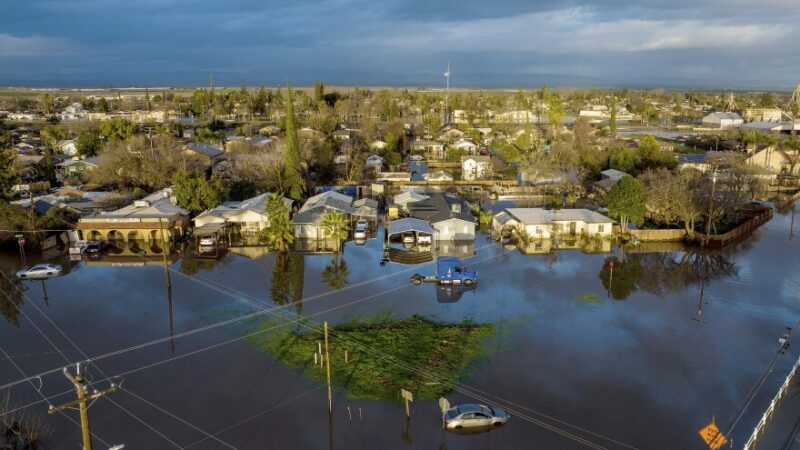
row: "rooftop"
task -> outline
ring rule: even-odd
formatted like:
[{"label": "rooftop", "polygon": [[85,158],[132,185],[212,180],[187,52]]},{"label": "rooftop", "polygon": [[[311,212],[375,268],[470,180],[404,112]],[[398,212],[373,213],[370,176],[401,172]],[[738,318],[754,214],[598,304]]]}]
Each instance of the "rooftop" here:
[{"label": "rooftop", "polygon": [[587,223],[613,223],[614,220],[596,212],[586,209],[571,209],[549,210],[542,208],[508,208],[503,210],[520,222],[527,225],[546,224],[563,221],[581,221]]}]

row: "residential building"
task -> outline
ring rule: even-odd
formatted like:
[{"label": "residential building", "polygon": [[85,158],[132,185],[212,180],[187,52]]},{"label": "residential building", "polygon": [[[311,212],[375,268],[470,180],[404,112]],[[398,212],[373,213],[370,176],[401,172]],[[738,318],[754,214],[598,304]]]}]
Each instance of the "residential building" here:
[{"label": "residential building", "polygon": [[800,174],[800,165],[798,159],[800,156],[796,151],[790,151],[786,150],[780,145],[770,145],[752,146],[752,145],[747,148],[748,155],[745,160],[748,165],[757,167],[772,173],[785,173],[795,175]]},{"label": "residential building", "polygon": [[783,111],[778,108],[746,108],[743,112],[742,117],[745,122],[780,122],[782,119]]},{"label": "residential building", "polygon": [[195,156],[206,163],[208,167],[212,167],[223,159],[225,152],[220,148],[204,142],[194,142],[186,145],[185,144],[183,153],[187,155]]},{"label": "residential building", "polygon": [[384,162],[384,158],[376,154],[372,154],[366,158],[365,167],[368,172],[376,173],[380,173],[382,169]]},{"label": "residential building", "polygon": [[412,142],[410,146],[412,152],[424,154],[431,159],[444,159],[444,144],[437,141],[419,139]]},{"label": "residential building", "polygon": [[73,140],[62,140],[57,143],[57,148],[64,154],[70,156],[75,156],[78,152],[75,141]]},{"label": "residential building", "polygon": [[466,139],[461,139],[456,142],[453,145],[454,148],[467,151],[470,154],[475,154],[478,148],[477,144],[476,144],[470,140]]},{"label": "residential building", "polygon": [[427,195],[426,195],[413,191],[408,191],[397,194],[393,198],[393,203],[399,207],[404,210],[408,210],[410,205],[416,202],[431,198]]},{"label": "residential building", "polygon": [[92,158],[67,160],[60,164],[60,166],[64,171],[67,176],[77,176],[87,171],[96,169],[99,165],[99,157],[90,157]]},{"label": "residential building", "polygon": [[434,240],[452,241],[475,240],[476,221],[467,204],[462,198],[454,194],[433,193],[426,199],[409,204],[409,213],[411,217],[428,221],[434,229]]},{"label": "residential building", "polygon": [[524,230],[531,239],[549,239],[561,235],[585,235],[590,237],[601,236],[608,236],[612,234],[613,220],[599,213],[585,209],[569,209],[549,210],[541,208],[507,208],[493,217],[492,228],[499,233],[506,230]]},{"label": "residential building", "polygon": [[443,169],[431,171],[423,174],[423,180],[427,181],[446,182],[455,180],[453,174]]},{"label": "residential building", "polygon": [[462,179],[469,180],[483,179],[491,175],[491,163],[492,165],[491,157],[484,155],[479,155],[475,156],[463,156],[461,159],[462,175]]},{"label": "residential building", "polygon": [[[266,208],[266,202],[273,194],[265,193],[242,201],[229,201],[198,215],[193,221],[196,228],[208,228],[235,227],[240,234],[247,235],[253,235],[269,226],[269,215]],[[289,210],[294,203],[292,199],[283,198]]]},{"label": "residential building", "polygon": [[350,196],[334,191],[328,191],[309,198],[306,202],[294,216],[293,221],[295,228],[295,237],[305,239],[325,239],[325,234],[322,225],[322,217],[329,211],[337,211],[342,214],[350,221],[365,218],[373,221],[377,219],[377,202],[369,199],[363,199],[356,201]]}]

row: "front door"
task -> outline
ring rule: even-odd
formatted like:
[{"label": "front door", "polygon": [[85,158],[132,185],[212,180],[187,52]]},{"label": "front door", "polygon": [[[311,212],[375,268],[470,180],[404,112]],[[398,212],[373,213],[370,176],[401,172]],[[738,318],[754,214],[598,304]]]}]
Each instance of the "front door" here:
[{"label": "front door", "polygon": [[576,222],[570,222],[569,225],[570,234],[573,235],[577,234],[576,233]]}]

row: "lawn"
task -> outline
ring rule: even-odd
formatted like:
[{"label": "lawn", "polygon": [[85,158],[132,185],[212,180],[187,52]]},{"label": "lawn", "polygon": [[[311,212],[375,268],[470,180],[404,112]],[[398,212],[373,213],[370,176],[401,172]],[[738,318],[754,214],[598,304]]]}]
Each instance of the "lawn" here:
[{"label": "lawn", "polygon": [[[332,327],[329,334],[332,379],[335,386],[344,388],[350,398],[381,400],[399,400],[400,387],[410,390],[417,399],[436,399],[451,389],[440,381],[451,383],[464,378],[465,370],[483,354],[483,341],[493,334],[493,326],[466,322],[455,324],[442,324],[417,316],[398,321],[382,319],[360,320]],[[325,366],[314,364],[314,354],[325,340],[320,327],[310,331],[284,331],[259,333],[248,340],[264,352],[272,355],[290,367],[300,368],[309,376],[320,381],[325,381]],[[263,323],[257,327],[265,330],[273,327],[274,323]]]}]

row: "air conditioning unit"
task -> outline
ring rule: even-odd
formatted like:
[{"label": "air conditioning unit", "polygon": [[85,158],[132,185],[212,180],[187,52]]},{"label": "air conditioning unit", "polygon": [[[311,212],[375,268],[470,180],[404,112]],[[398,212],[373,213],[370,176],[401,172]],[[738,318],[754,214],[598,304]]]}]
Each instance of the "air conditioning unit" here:
[{"label": "air conditioning unit", "polygon": [[149,202],[145,200],[135,200],[134,203],[134,207],[143,208],[145,208],[151,206]]}]

